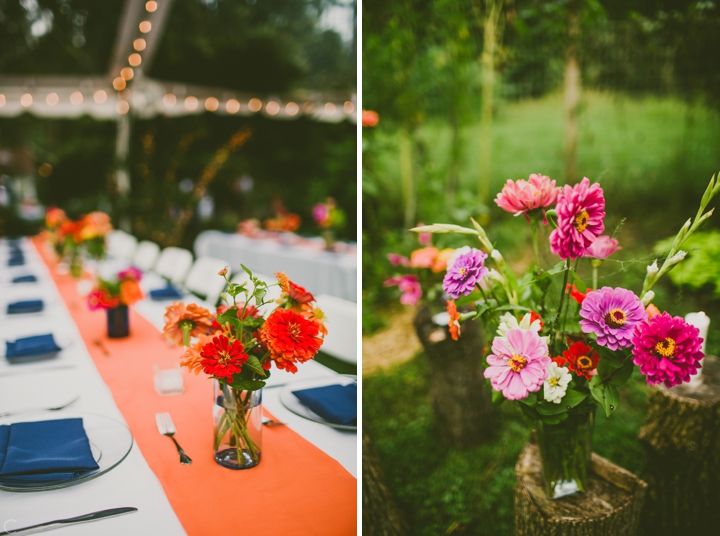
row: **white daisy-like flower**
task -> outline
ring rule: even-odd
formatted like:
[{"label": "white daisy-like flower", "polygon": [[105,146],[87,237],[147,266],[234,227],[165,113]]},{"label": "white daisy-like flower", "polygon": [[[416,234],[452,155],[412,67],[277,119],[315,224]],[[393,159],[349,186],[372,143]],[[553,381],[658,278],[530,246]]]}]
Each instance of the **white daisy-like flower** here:
[{"label": "white daisy-like flower", "polygon": [[458,258],[458,257],[471,251],[470,246],[462,246],[464,247],[457,248],[447,262],[446,268],[449,272],[453,266]]},{"label": "white daisy-like flower", "polygon": [[538,332],[541,330],[541,326],[539,318],[531,322],[531,313],[526,313],[519,322],[513,314],[508,312],[504,314],[500,317],[500,323],[497,332],[498,336],[505,338],[509,329],[519,329],[532,330]]},{"label": "white daisy-like flower", "polygon": [[544,382],[544,397],[546,401],[559,404],[566,393],[568,385],[572,378],[568,369],[564,367],[559,367],[555,362],[551,362],[547,369],[547,376]]}]

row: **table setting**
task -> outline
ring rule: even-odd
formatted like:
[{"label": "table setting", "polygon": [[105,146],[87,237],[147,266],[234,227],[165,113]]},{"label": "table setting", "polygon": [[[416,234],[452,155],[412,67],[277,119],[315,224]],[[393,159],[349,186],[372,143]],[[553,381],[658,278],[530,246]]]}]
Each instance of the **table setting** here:
[{"label": "table setting", "polygon": [[[12,282],[10,267],[0,267],[3,301],[0,305],[0,341],[3,355],[0,359],[0,534],[30,533],[52,529],[56,534],[128,534],[206,534],[208,530],[235,531],[239,525],[232,513],[209,516],[220,497],[250,493],[259,504],[281,495],[314,497],[310,504],[290,503],[281,515],[242,524],[254,534],[353,534],[356,527],[356,484],[357,464],[354,377],[340,375],[312,360],[302,363],[296,374],[273,374],[258,394],[261,401],[256,419],[262,435],[262,456],[256,467],[236,472],[220,465],[213,455],[213,406],[218,406],[212,382],[178,368],[182,352],[169,346],[159,329],[163,319],[143,317],[159,314],[159,307],[141,307],[153,299],[147,295],[127,310],[132,328],[126,337],[108,337],[106,317],[88,308],[89,297],[79,294],[77,281],[55,269],[57,261],[40,239],[0,240],[0,252],[24,259],[23,275],[34,275],[36,282]],[[43,311],[5,315],[5,289],[12,289],[8,303],[27,302],[42,296]],[[319,387],[343,390],[342,396],[314,392]],[[298,402],[304,391],[311,394],[304,406]]]}]

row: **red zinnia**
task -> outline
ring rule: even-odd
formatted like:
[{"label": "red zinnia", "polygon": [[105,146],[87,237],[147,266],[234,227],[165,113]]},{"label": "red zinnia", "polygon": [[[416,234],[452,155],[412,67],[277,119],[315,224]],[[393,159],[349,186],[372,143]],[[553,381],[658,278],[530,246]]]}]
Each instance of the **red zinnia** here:
[{"label": "red zinnia", "polygon": [[540,320],[540,330],[541,332],[544,326],[544,322],[542,321],[542,317],[537,313],[531,310],[530,315],[530,320],[531,324],[536,320]]},{"label": "red zinnia", "polygon": [[569,294],[571,298],[575,300],[578,304],[582,304],[586,297],[593,289],[587,289],[587,293],[583,293],[578,290],[574,284],[566,284],[566,294]]},{"label": "red zinnia", "polygon": [[200,354],[203,358],[201,364],[205,373],[219,379],[223,378],[232,383],[233,375],[240,372],[243,364],[248,360],[248,356],[244,351],[243,345],[237,340],[230,341],[225,335],[218,335],[202,347]]},{"label": "red zinnia", "polygon": [[293,373],[297,372],[296,362],[304,362],[313,358],[318,352],[323,341],[318,335],[320,331],[318,324],[305,318],[300,314],[290,309],[278,308],[268,317],[260,331],[261,342],[268,348],[271,357],[276,363],[277,367]]},{"label": "red zinnia", "polygon": [[597,351],[586,345],[581,340],[571,345],[567,351],[563,352],[563,355],[566,359],[569,370],[574,372],[578,375],[590,380],[596,368],[600,357]]},{"label": "red zinnia", "polygon": [[566,367],[567,363],[567,361],[564,357],[560,356],[559,356],[551,358],[551,360],[559,367]]},{"label": "red zinnia", "polygon": [[306,304],[315,301],[313,295],[304,288],[296,284],[289,280],[289,285],[288,294],[291,299],[300,304]]}]

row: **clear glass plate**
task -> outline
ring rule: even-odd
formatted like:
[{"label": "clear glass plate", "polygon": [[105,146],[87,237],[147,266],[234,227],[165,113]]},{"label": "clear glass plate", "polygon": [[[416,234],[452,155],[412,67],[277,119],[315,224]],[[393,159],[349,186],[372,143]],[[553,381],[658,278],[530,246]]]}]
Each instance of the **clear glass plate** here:
[{"label": "clear glass plate", "polygon": [[102,476],[116,467],[128,456],[133,444],[133,437],[129,429],[122,423],[114,419],[101,415],[89,413],[76,413],[68,412],[52,413],[45,411],[30,413],[26,413],[0,418],[0,425],[7,425],[15,423],[65,419],[70,418],[82,418],[84,427],[90,443],[93,456],[99,467],[96,472],[71,480],[63,480],[51,482],[14,484],[9,485],[0,483],[0,490],[15,492],[28,492],[52,490],[77,485]]},{"label": "clear glass plate", "polygon": [[357,375],[336,375],[334,376],[317,378],[294,382],[290,383],[283,388],[280,394],[280,400],[285,407],[292,412],[306,419],[338,429],[357,431],[357,425],[345,425],[332,423],[319,416],[303,405],[297,397],[291,392],[296,390],[307,389],[339,384],[346,385],[357,382]]}]

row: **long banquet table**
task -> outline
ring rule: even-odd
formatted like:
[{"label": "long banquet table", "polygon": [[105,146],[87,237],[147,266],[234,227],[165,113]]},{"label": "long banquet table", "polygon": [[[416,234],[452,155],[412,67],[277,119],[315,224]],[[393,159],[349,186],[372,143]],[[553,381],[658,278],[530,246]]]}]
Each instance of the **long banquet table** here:
[{"label": "long banquet table", "polygon": [[230,266],[237,267],[242,262],[255,272],[272,277],[275,271],[282,270],[295,282],[309,289],[316,295],[327,294],[350,301],[357,302],[357,254],[340,254],[310,249],[299,245],[286,245],[276,241],[250,238],[239,234],[210,230],[199,234],[194,245],[196,255],[214,257],[228,262]]},{"label": "long banquet table", "polygon": [[[263,457],[259,467],[237,472],[217,466],[212,457],[212,382],[201,376],[184,373],[185,393],[164,398],[153,390],[154,367],[166,369],[176,366],[181,349],[168,347],[159,331],[164,307],[144,299],[130,314],[131,335],[126,339],[107,339],[104,312],[89,312],[75,280],[58,272],[52,257],[39,240],[20,242],[26,257],[26,266],[9,268],[3,255],[8,243],[0,239],[0,340],[50,332],[57,333],[72,343],[53,360],[13,366],[0,357],[0,412],[59,405],[79,395],[79,401],[51,416],[58,417],[64,412],[100,414],[126,423],[136,440],[128,457],[112,471],[76,486],[50,491],[26,493],[0,492],[0,531],[121,506],[138,506],[138,512],[93,523],[73,525],[53,531],[59,535],[124,534],[246,534],[339,535],[356,534],[357,435],[308,421],[285,409],[279,398],[282,387],[264,389],[263,403],[266,414],[287,425],[263,428]],[[190,466],[181,465],[171,440],[158,434],[154,413],[169,410],[177,428],[177,439],[194,461]],[[298,380],[335,375],[334,371],[310,361],[294,376],[276,370],[267,387]],[[37,314],[5,316],[5,305],[11,301],[42,297],[46,310]],[[33,273],[40,279],[36,284],[8,284],[12,276]]]}]

